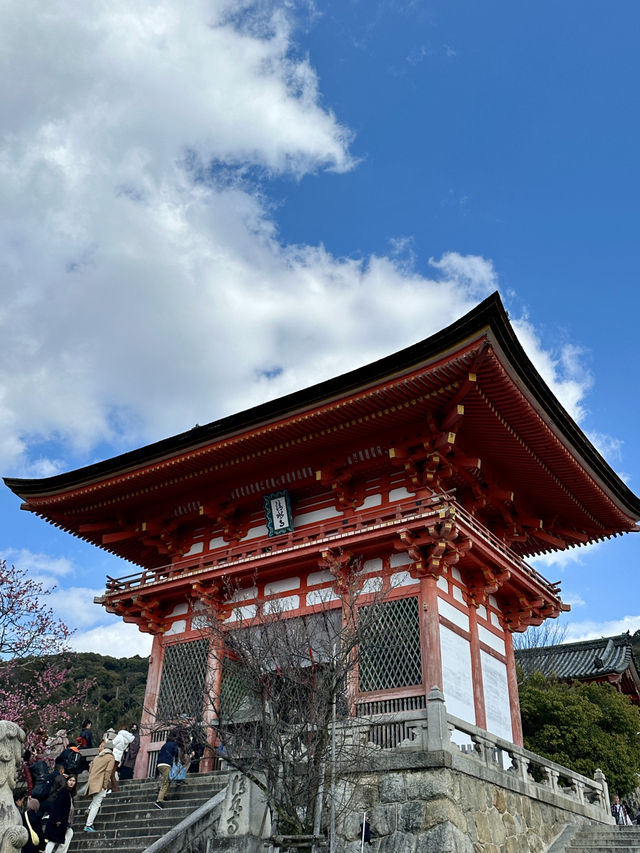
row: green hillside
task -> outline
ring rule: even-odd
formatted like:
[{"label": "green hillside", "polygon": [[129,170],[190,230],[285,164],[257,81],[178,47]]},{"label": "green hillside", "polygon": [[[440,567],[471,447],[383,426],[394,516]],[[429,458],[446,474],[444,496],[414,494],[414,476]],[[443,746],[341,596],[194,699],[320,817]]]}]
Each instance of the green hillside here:
[{"label": "green hillside", "polygon": [[61,688],[50,697],[52,703],[73,695],[79,683],[86,679],[93,682],[84,705],[73,714],[69,730],[74,735],[79,734],[82,721],[89,717],[93,723],[93,730],[100,735],[109,727],[119,728],[121,722],[139,722],[142,711],[149,659],[138,656],[127,658],[116,658],[95,653],[72,653],[68,655],[49,657],[47,663],[58,660],[67,665],[68,676]]}]

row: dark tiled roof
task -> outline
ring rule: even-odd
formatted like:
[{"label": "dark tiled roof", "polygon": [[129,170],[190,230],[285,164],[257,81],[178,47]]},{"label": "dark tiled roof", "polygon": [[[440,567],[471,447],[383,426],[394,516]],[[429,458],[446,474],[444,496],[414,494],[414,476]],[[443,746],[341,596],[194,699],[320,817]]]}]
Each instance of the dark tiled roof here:
[{"label": "dark tiled roof", "polygon": [[[512,328],[497,291],[450,326],[422,341],[372,363],[331,379],[211,423],[98,463],[73,471],[38,480],[3,478],[6,485],[23,499],[56,494],[149,465],[246,431],[259,428],[331,400],[339,399],[430,362],[445,353],[455,351],[464,342],[483,335],[490,335],[494,347],[501,352],[504,365],[531,397],[534,406],[550,424],[554,425],[566,444],[586,468],[590,477],[608,489],[622,512],[634,519],[640,518],[640,500],[614,472],[555,397],[527,356]],[[616,532],[629,528],[623,524]]]},{"label": "dark tiled roof", "polygon": [[631,665],[635,666],[629,632],[617,636],[538,648],[519,650],[515,652],[516,659],[526,676],[538,671],[547,677],[552,676],[562,679],[592,679],[625,672]]}]

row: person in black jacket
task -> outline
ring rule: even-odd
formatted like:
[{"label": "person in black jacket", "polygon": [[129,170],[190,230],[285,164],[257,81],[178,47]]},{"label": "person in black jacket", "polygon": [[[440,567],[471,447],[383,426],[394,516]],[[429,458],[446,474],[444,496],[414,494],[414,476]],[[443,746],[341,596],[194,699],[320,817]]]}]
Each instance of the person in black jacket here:
[{"label": "person in black jacket", "polygon": [[28,797],[25,811],[23,815],[23,823],[28,833],[28,838],[27,842],[23,847],[21,853],[38,853],[44,848],[44,836],[41,818],[39,814],[40,804],[38,800],[32,797]]},{"label": "person in black jacket", "polygon": [[91,731],[92,724],[91,720],[87,719],[82,722],[82,729],[80,737],[82,738],[84,742],[82,746],[86,748],[93,748],[92,735],[92,729]]},{"label": "person in black jacket", "polygon": [[63,751],[58,758],[58,762],[62,762],[65,774],[73,774],[77,776],[83,771],[88,769],[88,763],[84,757],[80,752],[78,746],[69,744]]},{"label": "person in black jacket", "polygon": [[164,808],[164,800],[168,792],[170,784],[170,773],[173,763],[178,760],[180,749],[174,733],[170,733],[169,737],[162,747],[158,757],[157,771],[161,778],[160,789],[155,805],[159,809]]},{"label": "person in black jacket", "polygon": [[48,776],[44,786],[43,791],[47,791],[42,796],[38,796],[39,790],[39,786],[34,786],[33,795],[41,802],[40,813],[43,818],[51,813],[59,792],[66,787],[66,776],[64,772],[64,765],[60,762],[56,762],[55,768]]},{"label": "person in black jacket", "polygon": [[58,853],[66,853],[74,833],[71,827],[73,816],[73,802],[77,787],[77,777],[72,774],[66,780],[65,787],[60,790],[53,805],[44,832],[46,842],[45,853],[53,853],[54,849]]}]

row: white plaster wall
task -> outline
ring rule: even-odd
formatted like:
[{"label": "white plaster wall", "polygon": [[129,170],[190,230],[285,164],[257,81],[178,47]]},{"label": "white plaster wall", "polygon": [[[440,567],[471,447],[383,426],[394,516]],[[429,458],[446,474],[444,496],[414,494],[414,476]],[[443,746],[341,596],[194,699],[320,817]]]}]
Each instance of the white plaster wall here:
[{"label": "white plaster wall", "polygon": [[[470,642],[451,630],[441,625],[440,630],[440,637],[442,657],[443,689],[447,710],[451,713],[472,724],[476,724],[473,689]],[[444,603],[439,601],[439,607]]]},{"label": "white plaster wall", "polygon": [[496,735],[511,741],[513,736],[512,731],[508,685],[506,665],[484,651],[481,651],[481,660],[483,679],[485,707],[487,722],[487,730]]},{"label": "white plaster wall", "polygon": [[323,589],[312,590],[307,593],[306,600],[307,605],[311,606],[319,604],[324,604],[331,601],[339,599],[339,596],[330,588],[321,588]]},{"label": "white plaster wall", "polygon": [[299,588],[301,584],[299,577],[292,577],[265,584],[265,595],[276,595],[281,592]]},{"label": "white plaster wall", "polygon": [[324,570],[309,574],[307,578],[307,584],[310,586],[318,585],[318,584],[331,582],[334,579],[329,571]]},{"label": "white plaster wall", "polygon": [[294,516],[294,527],[296,527],[336,517],[341,515],[340,511],[331,505],[323,508],[311,511]]},{"label": "white plaster wall", "polygon": [[379,506],[382,502],[382,494],[371,494],[366,497],[364,501],[359,508],[364,509],[374,506]]},{"label": "white plaster wall", "polygon": [[277,613],[288,610],[294,610],[298,608],[300,604],[300,596],[290,596],[288,597],[283,597],[265,602],[264,609],[265,613]]},{"label": "white plaster wall", "polygon": [[404,586],[412,585],[418,582],[409,574],[411,573],[404,571],[406,572],[401,572],[395,573],[391,576],[390,583],[392,589]]},{"label": "white plaster wall", "polygon": [[256,604],[247,605],[234,608],[227,621],[231,622],[236,621],[240,621],[249,618],[255,617],[257,610]]},{"label": "white plaster wall", "polygon": [[246,535],[242,539],[241,541],[245,541],[254,538],[265,536],[268,534],[268,530],[266,524],[255,526],[249,529]]},{"label": "white plaster wall", "polygon": [[257,596],[257,586],[253,586],[247,589],[237,590],[230,599],[231,602],[237,602],[246,600],[254,598]]},{"label": "white plaster wall", "polygon": [[505,643],[503,639],[497,636],[482,626],[478,626],[478,636],[480,641],[504,655],[506,651],[505,647]]},{"label": "white plaster wall", "polygon": [[401,487],[394,489],[389,492],[389,501],[392,502],[411,497],[411,493],[404,487]]},{"label": "white plaster wall", "polygon": [[469,629],[469,620],[468,615],[462,612],[448,602],[442,599],[438,599],[438,608],[440,615],[446,618],[462,629],[468,631]]},{"label": "white plaster wall", "polygon": [[410,564],[412,562],[410,557],[408,553],[404,552],[392,553],[389,560],[389,564],[391,568]]}]

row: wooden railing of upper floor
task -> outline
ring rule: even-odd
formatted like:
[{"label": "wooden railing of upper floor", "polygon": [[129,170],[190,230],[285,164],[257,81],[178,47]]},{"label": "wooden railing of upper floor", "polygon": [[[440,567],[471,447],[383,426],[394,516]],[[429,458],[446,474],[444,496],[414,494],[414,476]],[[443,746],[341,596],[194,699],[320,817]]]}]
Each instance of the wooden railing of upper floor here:
[{"label": "wooden railing of upper floor", "polygon": [[559,595],[558,584],[549,582],[448,494],[405,500],[360,510],[353,516],[338,516],[301,527],[289,533],[273,537],[259,536],[206,553],[183,557],[171,563],[117,578],[107,577],[105,598],[136,591],[149,585],[215,571],[228,572],[243,565],[314,549],[334,547],[378,534],[382,536],[389,531],[407,526],[419,527],[421,523],[434,518],[444,509],[450,508],[455,511],[455,517],[461,528],[481,540],[498,553],[513,567],[526,575],[549,594],[555,597]]}]

